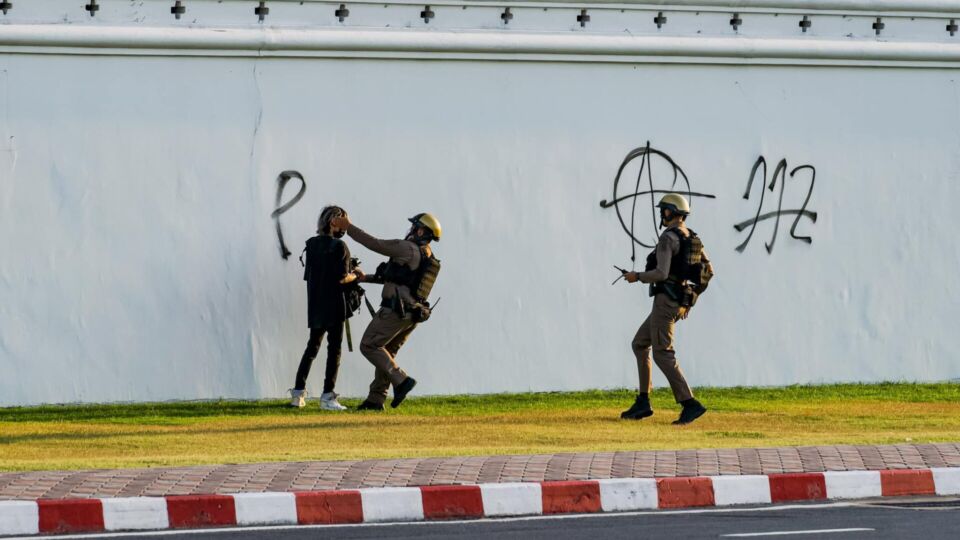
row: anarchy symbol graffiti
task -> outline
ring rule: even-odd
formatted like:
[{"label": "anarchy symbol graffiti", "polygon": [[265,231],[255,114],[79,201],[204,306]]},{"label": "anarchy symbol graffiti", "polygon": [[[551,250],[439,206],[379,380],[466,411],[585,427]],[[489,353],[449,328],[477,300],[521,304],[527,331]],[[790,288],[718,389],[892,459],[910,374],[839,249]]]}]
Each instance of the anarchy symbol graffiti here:
[{"label": "anarchy symbol graffiti", "polygon": [[[667,153],[651,147],[649,140],[645,146],[633,149],[625,157],[619,167],[613,185],[613,195],[611,200],[600,200],[600,206],[605,209],[613,207],[623,230],[630,237],[631,247],[631,261],[636,264],[636,250],[638,245],[648,249],[653,248],[659,238],[659,213],[656,207],[659,196],[668,193],[680,193],[686,196],[692,205],[693,199],[698,198],[716,199],[715,195],[692,191],[690,180],[685,172]],[[652,223],[654,240],[648,243],[637,237],[636,226],[638,200],[649,197],[649,206]],[[633,191],[624,195],[620,194],[621,189],[620,184],[625,170],[630,163],[639,158],[640,162],[639,170]],[[657,188],[657,183],[654,178],[653,165],[654,160],[665,162],[672,178],[668,188],[664,187]],[[625,208],[621,208],[621,203],[629,202],[629,221],[625,215]],[[641,187],[646,176],[645,186]]]}]

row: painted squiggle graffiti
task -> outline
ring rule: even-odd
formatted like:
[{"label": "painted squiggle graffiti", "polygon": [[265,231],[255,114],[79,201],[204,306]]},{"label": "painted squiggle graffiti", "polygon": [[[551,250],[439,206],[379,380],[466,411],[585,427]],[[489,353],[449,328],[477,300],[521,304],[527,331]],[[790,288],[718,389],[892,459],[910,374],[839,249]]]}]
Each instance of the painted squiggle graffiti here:
[{"label": "painted squiggle graffiti", "polygon": [[773,218],[775,222],[772,236],[770,242],[765,245],[768,254],[772,253],[779,229],[780,217],[786,215],[796,215],[790,230],[790,237],[811,244],[813,239],[809,236],[797,236],[796,231],[801,218],[806,217],[815,223],[818,216],[817,212],[807,210],[813,191],[816,175],[816,168],[811,165],[800,165],[790,171],[789,175],[791,179],[800,171],[810,171],[810,181],[805,200],[799,209],[783,210],[783,203],[788,167],[786,159],[781,159],[774,171],[768,189],[773,193],[779,177],[780,181],[780,193],[777,210],[761,214],[764,200],[764,191],[763,187],[767,179],[767,164],[764,157],[760,156],[752,168],[743,198],[749,200],[751,190],[759,169],[763,167],[763,175],[761,185],[759,202],[754,217],[733,225],[739,233],[750,226],[750,231],[744,241],[736,247],[736,251],[743,252],[751,239],[759,222]]},{"label": "painted squiggle graffiti", "polygon": [[[291,254],[284,241],[282,229],[280,221],[280,216],[292,208],[305,195],[306,183],[304,178],[298,171],[292,170],[287,170],[280,173],[277,179],[277,189],[275,201],[275,209],[270,216],[274,220],[279,243],[281,256],[284,260],[288,259]],[[281,205],[282,196],[287,183],[294,178],[299,180],[301,184],[299,190],[293,198],[285,204]]]},{"label": "painted squiggle graffiti", "polygon": [[[614,208],[622,228],[631,240],[631,260],[635,265],[637,245],[647,248],[654,248],[656,241],[649,244],[637,238],[635,231],[637,207],[637,201],[640,197],[649,195],[650,209],[654,235],[659,239],[659,215],[656,207],[657,195],[675,192],[685,194],[691,202],[695,198],[716,199],[715,195],[692,191],[690,180],[680,166],[666,153],[651,147],[649,140],[645,146],[633,149],[625,157],[620,165],[613,183],[613,195],[611,200],[600,200],[601,208]],[[673,176],[669,189],[656,189],[652,169],[652,157],[657,157],[665,161],[669,165]],[[639,171],[633,192],[622,196],[620,194],[620,181],[626,167],[637,158],[641,159]],[[629,200],[631,202],[629,226],[619,204]],[[646,189],[640,188],[646,171]],[[682,179],[684,189],[677,189],[677,182]]]}]

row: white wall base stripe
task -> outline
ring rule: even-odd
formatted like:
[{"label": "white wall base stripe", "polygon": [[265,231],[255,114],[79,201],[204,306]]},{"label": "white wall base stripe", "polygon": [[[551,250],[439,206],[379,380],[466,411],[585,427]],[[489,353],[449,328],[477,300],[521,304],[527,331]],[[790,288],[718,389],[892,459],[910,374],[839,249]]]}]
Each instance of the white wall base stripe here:
[{"label": "white wall base stripe", "polygon": [[769,478],[764,475],[752,475],[732,476],[717,476],[711,477],[713,485],[716,506],[722,506],[742,504],[758,504],[771,503],[771,491]]},{"label": "white wall base stripe", "polygon": [[543,506],[541,485],[537,483],[505,483],[503,484],[485,484],[480,486],[483,502],[485,516],[542,515]]},{"label": "white wall base stripe", "polygon": [[370,488],[360,490],[362,501],[364,521],[369,522],[402,521],[418,521],[424,519],[422,496],[420,488]]},{"label": "white wall base stripe", "polygon": [[297,517],[296,500],[294,493],[242,493],[233,495],[235,502],[237,524],[244,525],[289,524],[298,523]]},{"label": "white wall base stripe", "polygon": [[845,471],[839,472],[829,471],[824,473],[828,499],[845,499],[878,497],[882,496],[881,480],[879,471]]},{"label": "white wall base stripe", "polygon": [[931,470],[934,478],[935,488],[936,495],[960,495],[960,468],[932,468]]},{"label": "white wall base stripe", "polygon": [[625,478],[627,479],[604,479],[598,481],[600,487],[602,511],[606,512],[627,511],[658,508],[658,496],[656,480],[651,478],[639,479]]},{"label": "white wall base stripe", "polygon": [[105,529],[109,531],[165,529],[169,527],[166,499],[157,497],[131,497],[129,498],[107,498],[101,499]]},{"label": "white wall base stripe", "polygon": [[31,534],[39,534],[39,511],[37,503],[32,501],[2,501],[0,504],[0,535]]}]

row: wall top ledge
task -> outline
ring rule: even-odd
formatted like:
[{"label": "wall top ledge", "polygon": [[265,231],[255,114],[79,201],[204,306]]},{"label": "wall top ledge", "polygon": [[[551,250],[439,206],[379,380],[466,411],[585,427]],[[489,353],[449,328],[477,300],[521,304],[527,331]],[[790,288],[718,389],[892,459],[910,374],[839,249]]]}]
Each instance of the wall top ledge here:
[{"label": "wall top ledge", "polygon": [[[432,4],[491,4],[500,6],[530,4],[573,5],[584,7],[595,5],[604,6],[619,5],[641,8],[646,7],[668,9],[672,8],[685,9],[705,8],[730,11],[743,10],[789,10],[813,12],[818,11],[877,12],[927,12],[960,14],[960,1],[956,0],[519,0],[515,2],[504,2],[500,0],[433,0]],[[285,2],[306,3],[335,3],[341,0],[327,0],[268,0],[267,5]],[[428,0],[391,0],[386,3],[425,5]],[[383,4],[375,0],[358,0],[350,3],[359,4],[366,3]],[[224,0],[225,3],[250,3],[251,0]]]},{"label": "wall top ledge", "polygon": [[491,31],[444,32],[403,29],[390,30],[241,28],[227,29],[196,29],[29,25],[6,25],[0,32],[0,49],[37,48],[57,53],[74,51],[80,54],[134,54],[144,51],[177,51],[186,55],[277,56],[309,56],[313,53],[406,54],[476,54],[508,57],[517,55],[609,57],[645,57],[763,59],[960,63],[960,44],[817,39],[813,40],[730,37],[673,37],[552,33],[511,33]]},{"label": "wall top ledge", "polygon": [[[578,4],[589,5],[619,4],[640,7],[648,6],[662,8],[705,8],[724,9],[732,11],[744,9],[775,10],[822,11],[877,12],[917,12],[960,13],[960,3],[956,0],[584,0]],[[557,3],[556,0],[523,0],[532,3]],[[497,0],[475,0],[479,3],[495,3],[499,5],[504,3]]]}]

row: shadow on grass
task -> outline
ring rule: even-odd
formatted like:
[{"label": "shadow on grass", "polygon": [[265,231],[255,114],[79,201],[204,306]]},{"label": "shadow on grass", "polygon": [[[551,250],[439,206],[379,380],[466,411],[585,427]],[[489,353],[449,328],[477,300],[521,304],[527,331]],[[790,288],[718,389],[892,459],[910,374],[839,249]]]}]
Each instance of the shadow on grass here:
[{"label": "shadow on grass", "polygon": [[[299,416],[309,412],[287,407],[285,400],[261,400],[255,401],[218,400],[214,401],[187,401],[158,403],[46,405],[42,406],[0,408],[0,422],[82,422],[137,423],[153,425],[175,425],[187,423],[192,419],[223,417]],[[960,383],[903,383],[847,384],[770,387],[698,388],[696,393],[714,411],[761,411],[775,413],[777,403],[807,403],[814,405],[830,401],[876,401],[913,403],[960,402]],[[418,397],[411,399],[400,409],[388,414],[430,416],[479,416],[535,410],[543,412],[628,407],[636,394],[631,390],[620,389],[576,392],[558,392]],[[673,400],[668,388],[659,388],[650,397],[659,408],[673,407]],[[357,404],[360,400],[343,400],[347,404]],[[318,412],[311,402],[312,413]]]},{"label": "shadow on grass", "polygon": [[[104,421],[108,422],[139,421],[146,424],[157,423],[165,426],[172,421],[218,417],[298,416],[320,412],[312,401],[305,410],[288,407],[286,400],[216,400],[212,401],[187,401],[152,403],[76,404],[0,408],[0,422],[91,422]],[[632,400],[632,393],[624,390],[568,393],[538,393],[417,397],[409,399],[403,407],[388,414],[438,416],[495,414],[534,409],[541,410],[556,407],[567,409],[587,409]],[[341,400],[345,405],[354,406],[360,403],[360,399]],[[357,414],[356,410],[347,414]]]},{"label": "shadow on grass", "polygon": [[239,435],[255,433],[278,433],[286,431],[301,432],[307,430],[319,430],[323,429],[342,430],[354,428],[368,429],[372,426],[366,423],[346,422],[329,422],[325,423],[290,424],[284,425],[221,429],[206,429],[194,432],[177,432],[163,431],[159,432],[130,430],[126,431],[113,431],[101,433],[75,433],[71,432],[13,435],[0,435],[0,444],[31,443],[57,441],[87,441],[128,437],[144,438],[231,435]]}]

